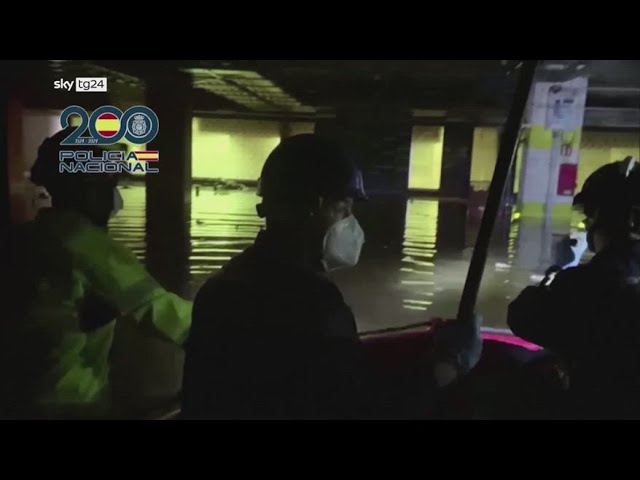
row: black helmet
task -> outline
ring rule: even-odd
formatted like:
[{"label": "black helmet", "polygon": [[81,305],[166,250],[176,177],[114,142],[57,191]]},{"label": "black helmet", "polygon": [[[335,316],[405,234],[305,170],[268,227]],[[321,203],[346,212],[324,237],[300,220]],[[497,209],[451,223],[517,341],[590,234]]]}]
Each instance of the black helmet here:
[{"label": "black helmet", "polygon": [[587,178],[581,191],[574,199],[574,206],[581,207],[586,216],[595,220],[589,229],[603,228],[615,237],[624,238],[640,239],[640,165],[637,159],[628,157],[623,160],[606,165],[597,170]]},{"label": "black helmet", "polygon": [[605,165],[597,170],[587,178],[581,191],[575,197],[573,202],[574,206],[582,207],[586,216],[592,217],[598,209],[621,209],[632,207],[640,207],[640,165],[637,160],[629,156],[623,160]]},{"label": "black helmet", "polygon": [[363,184],[362,174],[340,146],[331,140],[312,134],[301,134],[284,139],[269,155],[264,165],[259,182],[258,193],[264,200],[264,205],[287,202],[313,205],[317,198],[342,198],[351,197],[357,200],[366,199]]},{"label": "black helmet", "polygon": [[36,160],[31,169],[30,174],[31,182],[43,186],[51,193],[71,188],[76,188],[89,182],[104,182],[117,184],[117,176],[112,174],[66,173],[60,173],[59,168],[59,152],[63,150],[83,150],[90,151],[97,156],[101,156],[104,150],[98,146],[81,144],[79,145],[61,146],[60,143],[72,133],[78,127],[67,127],[66,129],[58,131],[51,137],[46,138],[39,147]]}]

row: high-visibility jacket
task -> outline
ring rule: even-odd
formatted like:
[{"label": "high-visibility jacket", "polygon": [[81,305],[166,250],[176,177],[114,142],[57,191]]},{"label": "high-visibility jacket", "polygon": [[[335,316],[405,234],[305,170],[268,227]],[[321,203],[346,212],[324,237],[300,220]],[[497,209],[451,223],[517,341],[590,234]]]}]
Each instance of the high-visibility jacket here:
[{"label": "high-visibility jacket", "polygon": [[109,357],[114,337],[115,320],[132,321],[181,345],[186,338],[190,327],[192,303],[165,290],[153,279],[131,251],[111,238],[106,229],[94,225],[77,212],[48,209],[40,212],[36,219],[23,227],[9,254],[13,260],[8,280],[10,284],[9,313],[0,326],[3,331],[0,356],[4,357],[0,369],[6,370],[0,381],[5,387],[0,404],[4,403],[4,416],[73,417],[102,417],[110,415],[109,388]]}]

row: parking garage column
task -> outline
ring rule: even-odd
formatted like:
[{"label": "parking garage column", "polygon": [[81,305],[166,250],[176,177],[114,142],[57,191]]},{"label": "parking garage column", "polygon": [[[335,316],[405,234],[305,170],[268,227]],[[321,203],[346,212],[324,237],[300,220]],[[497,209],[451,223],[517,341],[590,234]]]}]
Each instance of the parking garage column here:
[{"label": "parking garage column", "polygon": [[[110,100],[125,109],[133,104],[143,104],[155,111],[159,121],[159,131],[155,139],[147,145],[146,150],[159,150],[159,161],[155,163],[160,173],[146,173],[146,262],[149,272],[168,290],[185,295],[188,278],[191,160],[191,87],[189,79],[168,76],[157,78],[147,79],[144,97],[136,98],[122,92],[114,92]],[[139,417],[154,409],[164,409],[173,403],[181,387],[184,356],[181,348],[169,342],[143,334],[130,322],[118,322],[112,353],[111,378],[111,392],[114,402],[126,413]]]},{"label": "parking garage column", "polygon": [[363,172],[366,191],[380,193],[406,193],[408,185],[409,163],[411,144],[411,110],[384,106],[350,106],[336,110],[336,118],[321,118],[316,123],[316,133],[339,140],[356,160]]},{"label": "parking garage column", "polygon": [[33,219],[36,213],[33,202],[33,185],[24,177],[30,166],[25,163],[25,159],[23,135],[23,123],[24,111],[23,99],[26,92],[5,80],[6,84],[0,86],[1,95],[0,100],[2,104],[0,128],[2,132],[0,140],[0,145],[3,149],[0,161],[4,170],[2,175],[3,191],[2,196],[9,201],[2,203],[2,219],[3,227],[10,223],[22,223]]},{"label": "parking garage column", "polygon": [[523,217],[542,218],[546,216],[561,217],[568,213],[576,187],[581,132],[583,123],[588,81],[586,77],[579,77],[568,81],[560,82],[538,81],[533,86],[522,135],[523,147],[523,159],[519,193],[519,206]]},{"label": "parking garage column", "polygon": [[145,104],[145,91],[143,83],[140,80],[131,78],[125,78],[125,79],[116,76],[109,82],[108,87],[109,104],[118,108],[123,112],[124,112],[131,107]]},{"label": "parking garage column", "polygon": [[474,131],[474,125],[463,123],[451,123],[446,125],[444,129],[440,192],[441,197],[461,199],[468,199],[470,188],[470,178]]},{"label": "parking garage column", "polygon": [[[5,232],[9,232],[10,218],[10,197],[9,193],[10,173],[9,169],[12,162],[11,141],[8,130],[8,126],[10,121],[10,100],[7,86],[4,79],[0,79],[0,148],[3,150],[0,154],[0,163],[2,170],[0,177],[0,193],[1,197],[0,202],[0,228]],[[0,243],[3,252],[6,252],[5,244],[6,238],[3,232]]]},{"label": "parking garage column", "polygon": [[573,197],[578,187],[577,180],[581,134],[584,116],[588,79],[583,76],[564,81],[538,81],[533,85],[522,135],[522,163],[518,199],[518,207],[521,217],[517,260],[524,266],[553,263],[553,245],[571,229],[571,208]]},{"label": "parking garage column", "polygon": [[192,134],[192,90],[190,77],[179,75],[167,75],[147,79],[146,90],[146,105],[155,112],[159,120],[159,131],[157,137],[147,146],[147,150],[155,150],[159,152],[158,173],[146,175],[147,254],[147,265],[150,271],[167,289],[183,294],[189,278],[190,224],[191,202]]}]

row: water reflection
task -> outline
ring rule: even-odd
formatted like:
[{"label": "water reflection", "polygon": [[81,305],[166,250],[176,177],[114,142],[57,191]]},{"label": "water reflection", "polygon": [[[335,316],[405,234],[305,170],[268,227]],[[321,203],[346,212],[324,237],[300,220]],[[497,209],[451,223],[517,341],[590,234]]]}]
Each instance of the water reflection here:
[{"label": "water reflection", "polygon": [[[456,314],[478,228],[478,219],[469,213],[471,207],[463,203],[445,202],[429,198],[404,199],[396,197],[374,199],[356,207],[356,214],[366,233],[366,243],[359,263],[355,268],[337,271],[331,274],[354,311],[361,332],[418,323],[432,317],[450,317]],[[252,243],[263,223],[254,210],[258,199],[254,190],[238,191],[222,191],[207,187],[194,188],[192,192],[189,268],[190,280],[187,290],[192,296],[208,276],[220,269],[227,261]],[[486,326],[505,328],[507,304],[531,281],[531,276],[545,270],[539,248],[540,225],[511,220],[510,214],[501,219],[495,232],[480,292],[478,310],[484,314]],[[132,248],[141,259],[145,259],[145,190],[143,184],[121,189],[126,208],[110,223],[112,235]],[[167,254],[166,261],[171,262],[171,255]]]},{"label": "water reflection", "polygon": [[110,233],[115,239],[131,248],[138,258],[144,261],[146,254],[145,213],[146,203],[145,190],[144,186],[136,185],[130,186],[127,185],[118,187],[123,198],[124,208],[109,222],[109,229]]},{"label": "water reflection", "polygon": [[208,276],[214,271],[221,268],[230,258],[240,252],[252,243],[263,224],[263,220],[257,216],[255,206],[258,201],[255,191],[238,191],[222,192],[209,188],[199,187],[192,190],[191,239],[191,249],[189,270],[192,278],[195,282],[199,281],[199,277]]},{"label": "water reflection", "polygon": [[402,255],[400,271],[402,290],[405,296],[402,300],[404,310],[425,311],[433,304],[432,298],[434,294],[434,256],[436,252],[438,217],[438,201],[430,199],[409,199],[407,203]]}]

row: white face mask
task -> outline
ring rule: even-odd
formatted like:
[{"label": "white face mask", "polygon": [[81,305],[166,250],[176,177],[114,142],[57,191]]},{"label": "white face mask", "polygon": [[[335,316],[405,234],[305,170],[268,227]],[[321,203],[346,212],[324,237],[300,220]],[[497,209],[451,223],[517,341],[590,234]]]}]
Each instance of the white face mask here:
[{"label": "white face mask", "polygon": [[359,259],[360,253],[365,240],[364,233],[357,220],[353,215],[351,215],[331,225],[324,238],[323,251],[323,262],[327,271],[334,270],[339,268],[352,267],[356,265]]},{"label": "white face mask", "polygon": [[123,207],[123,199],[118,188],[114,186],[113,193],[113,206],[112,210],[110,214],[110,218],[112,218],[117,215],[117,214]]}]

